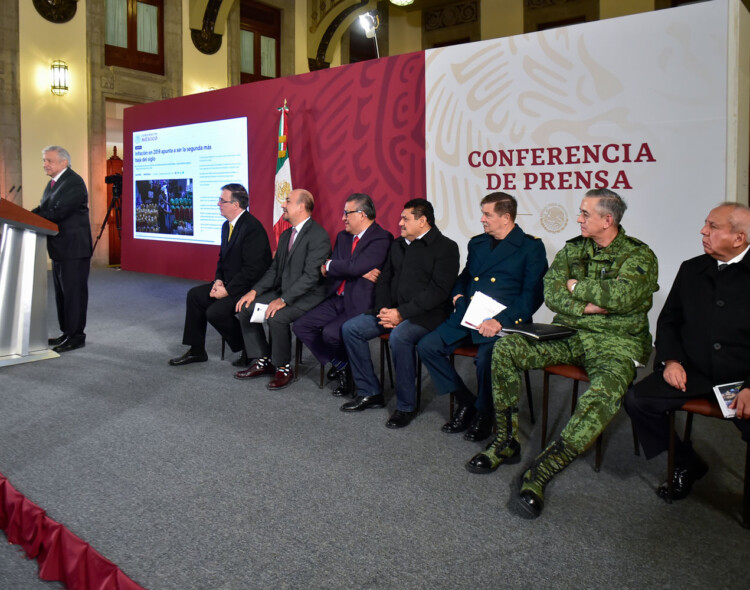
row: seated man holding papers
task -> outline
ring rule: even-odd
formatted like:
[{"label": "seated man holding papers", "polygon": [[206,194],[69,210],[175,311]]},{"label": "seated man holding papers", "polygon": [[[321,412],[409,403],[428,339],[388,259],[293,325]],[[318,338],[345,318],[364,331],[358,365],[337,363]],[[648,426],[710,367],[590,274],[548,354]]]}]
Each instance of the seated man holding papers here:
[{"label": "seated man holding papers", "polygon": [[[517,207],[516,199],[507,193],[495,192],[484,197],[481,202],[483,234],[473,237],[468,246],[468,259],[452,290],[453,312],[436,330],[422,338],[418,346],[419,355],[430,374],[439,394],[454,393],[458,407],[452,420],[442,426],[443,433],[457,433],[467,431],[463,438],[470,441],[481,441],[490,435],[494,420],[490,370],[492,350],[503,326],[528,322],[543,302],[543,277],[548,267],[545,248],[541,240],[526,234],[515,222]],[[450,355],[457,347],[478,344],[478,352],[475,360],[478,389],[476,398],[467,387],[449,361]],[[472,311],[477,314],[472,321]]]}]

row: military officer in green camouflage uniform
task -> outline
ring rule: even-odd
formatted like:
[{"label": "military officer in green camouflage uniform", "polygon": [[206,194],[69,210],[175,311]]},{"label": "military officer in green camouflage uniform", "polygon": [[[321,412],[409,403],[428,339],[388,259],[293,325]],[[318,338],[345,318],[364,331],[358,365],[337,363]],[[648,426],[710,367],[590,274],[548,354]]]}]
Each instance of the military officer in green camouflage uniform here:
[{"label": "military officer in green camouflage uniform", "polygon": [[535,518],[542,512],[544,498],[544,489],[549,480],[592,444],[620,408],[622,398],[635,375],[635,361],[645,364],[652,350],[647,313],[652,305],[652,294],[657,290],[658,266],[656,256],[646,244],[627,235],[619,223],[627,206],[619,196],[606,188],[587,191],[581,203],[578,220],[582,235],[568,241],[556,257],[544,279],[545,303],[555,314],[553,323],[577,329],[576,335],[552,341],[529,341],[517,333],[500,339],[494,347],[492,363],[494,403],[497,427],[496,436],[484,452],[477,454],[466,466],[473,473],[490,473],[504,463],[517,463],[520,459],[520,445],[518,439],[518,402],[521,385],[519,371],[557,364],[570,364],[582,367],[587,371],[591,386],[579,399],[574,413],[560,435],[532,463],[522,477],[520,493],[512,502],[522,515]]}]

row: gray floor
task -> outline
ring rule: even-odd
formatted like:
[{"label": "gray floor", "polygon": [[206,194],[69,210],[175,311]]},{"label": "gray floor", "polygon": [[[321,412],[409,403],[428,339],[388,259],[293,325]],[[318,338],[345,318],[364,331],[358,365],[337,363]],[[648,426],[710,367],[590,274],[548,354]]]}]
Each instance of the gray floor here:
[{"label": "gray floor", "polygon": [[[282,392],[267,392],[261,379],[251,384],[232,379],[231,359],[219,360],[219,336],[209,331],[209,362],[174,369],[165,362],[183,351],[181,339],[185,292],[194,282],[106,269],[92,272],[87,347],[57,359],[0,369],[0,471],[25,495],[148,589],[347,588],[602,588],[746,588],[746,563],[750,548],[750,532],[738,525],[745,448],[732,424],[697,418],[694,430],[697,450],[715,466],[687,500],[668,506],[653,494],[666,469],[663,457],[648,463],[633,454],[629,423],[622,412],[606,432],[603,471],[593,472],[593,452],[579,459],[549,486],[546,511],[533,523],[510,514],[506,506],[525,464],[539,451],[540,427],[530,424],[527,406],[522,405],[523,462],[486,476],[468,474],[463,464],[482,447],[439,432],[448,412],[446,398],[434,399],[430,379],[425,378],[424,410],[414,423],[400,432],[382,426],[393,407],[348,416],[338,411],[339,401],[317,386],[318,364],[306,355],[300,381]],[[36,562],[25,560],[15,546],[0,547],[0,589],[59,588],[36,578]],[[553,431],[561,428],[568,411],[569,383],[554,381]],[[532,372],[536,405],[541,404],[541,376]],[[460,367],[469,374],[472,366],[464,361]]]}]

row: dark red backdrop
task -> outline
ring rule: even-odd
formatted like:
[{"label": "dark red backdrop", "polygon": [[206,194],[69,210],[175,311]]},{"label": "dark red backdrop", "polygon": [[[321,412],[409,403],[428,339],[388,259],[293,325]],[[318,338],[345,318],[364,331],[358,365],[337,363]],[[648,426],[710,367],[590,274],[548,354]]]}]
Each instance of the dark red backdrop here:
[{"label": "dark red backdrop", "polygon": [[248,135],[250,211],[263,222],[271,236],[279,114],[277,110],[287,98],[289,109],[289,150],[294,188],[308,188],[317,199],[313,217],[326,228],[333,239],[343,226],[340,218],[345,198],[353,192],[365,192],[373,198],[381,225],[398,235],[397,220],[403,203],[411,197],[425,197],[425,168],[424,53],[419,52],[270,81],[261,82],[128,108],[125,112],[122,254],[122,269],[204,280],[213,279],[219,247],[133,239],[132,150],[132,132],[244,116],[248,118]]}]

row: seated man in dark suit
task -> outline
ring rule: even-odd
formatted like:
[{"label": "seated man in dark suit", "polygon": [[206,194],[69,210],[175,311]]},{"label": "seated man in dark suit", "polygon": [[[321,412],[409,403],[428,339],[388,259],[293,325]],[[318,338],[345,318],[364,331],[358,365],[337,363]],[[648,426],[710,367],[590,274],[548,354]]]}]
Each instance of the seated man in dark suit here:
[{"label": "seated man in dark suit", "polygon": [[269,241],[265,230],[260,222],[246,210],[249,203],[249,195],[241,184],[226,184],[222,189],[219,204],[221,214],[226,220],[222,226],[221,243],[214,282],[196,286],[189,290],[187,296],[183,343],[191,347],[181,356],[170,360],[169,365],[177,366],[206,361],[208,357],[205,348],[207,322],[214,326],[234,352],[243,351],[241,357],[234,364],[247,364],[239,323],[235,317],[235,307],[240,298],[262,275],[271,263],[271,255]]},{"label": "seated man in dark suit", "polygon": [[[252,358],[258,359],[247,369],[236,373],[235,379],[250,379],[266,374],[275,375],[266,387],[274,391],[289,386],[294,376],[291,367],[291,323],[324,300],[325,286],[320,267],[328,258],[331,252],[330,239],[325,229],[312,219],[311,215],[314,207],[314,196],[304,188],[291,191],[283,207],[283,218],[292,226],[281,234],[276,254],[269,268],[248,293],[239,300],[236,306],[247,353]],[[271,339],[271,345],[266,338],[262,323],[250,323],[254,303],[267,304],[265,316]]]},{"label": "seated man in dark suit", "polygon": [[459,267],[459,253],[456,243],[443,235],[435,225],[433,206],[424,199],[412,199],[405,204],[399,224],[401,236],[393,242],[381,274],[376,284],[374,307],[366,313],[348,320],[341,328],[357,392],[356,400],[342,405],[341,410],[347,412],[361,411],[371,407],[385,407],[381,385],[374,373],[370,353],[369,340],[390,332],[390,343],[396,376],[397,409],[386,423],[388,428],[401,428],[407,426],[416,415],[416,346],[419,340],[448,317],[450,310],[450,291],[457,276]]},{"label": "seated man in dark suit", "polygon": [[47,238],[48,253],[51,261],[58,320],[62,335],[48,340],[55,352],[66,352],[85,346],[85,329],[87,317],[88,290],[87,286],[92,254],[92,241],[89,214],[87,189],[83,179],[70,168],[70,154],[61,146],[49,146],[42,151],[44,172],[51,178],[44,191],[40,205],[31,211],[59,225],[58,234]]},{"label": "seated man in dark suit", "polygon": [[375,222],[376,212],[371,198],[367,194],[355,193],[346,200],[343,215],[345,230],[338,234],[332,256],[321,267],[321,273],[329,278],[328,295],[324,301],[294,322],[292,330],[322,364],[331,363],[329,378],[338,378],[339,383],[333,394],[339,397],[350,394],[351,380],[347,357],[341,334],[341,326],[347,320],[369,309],[373,303],[375,283],[387,255],[393,236]]},{"label": "seated man in dark suit", "polygon": [[[467,263],[452,290],[454,311],[449,318],[419,342],[418,351],[423,363],[428,369],[439,394],[454,393],[458,407],[451,420],[441,427],[444,433],[457,433],[467,431],[463,438],[470,441],[480,441],[490,436],[494,422],[491,382],[491,363],[493,347],[504,325],[510,325],[531,321],[533,314],[543,303],[543,278],[548,266],[545,248],[541,240],[526,234],[515,223],[517,203],[515,198],[505,193],[495,191],[481,200],[483,234],[475,237],[469,242]],[[471,393],[449,361],[450,355],[457,347],[478,344],[478,351],[475,359],[478,393],[476,397]],[[507,307],[498,314],[482,322],[476,330],[460,325],[471,299],[476,292],[481,292]]]},{"label": "seated man in dark suit", "polygon": [[[678,409],[690,399],[703,398],[714,400],[713,386],[727,383],[742,382],[741,389],[733,403],[738,416],[733,420],[740,430],[745,441],[750,441],[750,306],[747,301],[750,290],[750,260],[748,238],[750,231],[750,208],[736,203],[724,203],[710,212],[701,231],[704,254],[686,261],[681,266],[658,320],[655,345],[656,351],[653,373],[630,389],[625,398],[625,407],[631,419],[647,460],[668,449],[669,444],[667,412]],[[693,483],[705,475],[709,467],[691,447],[676,438],[675,465],[672,498],[683,499],[690,493]],[[667,482],[657,488],[657,494],[664,499],[668,499]]]}]

